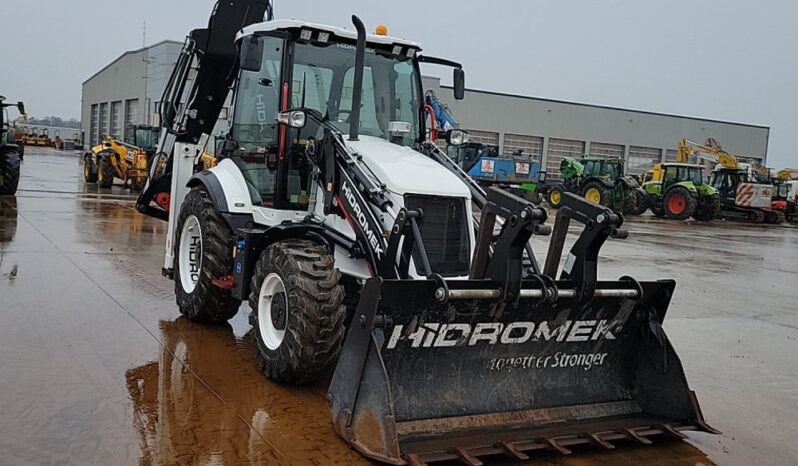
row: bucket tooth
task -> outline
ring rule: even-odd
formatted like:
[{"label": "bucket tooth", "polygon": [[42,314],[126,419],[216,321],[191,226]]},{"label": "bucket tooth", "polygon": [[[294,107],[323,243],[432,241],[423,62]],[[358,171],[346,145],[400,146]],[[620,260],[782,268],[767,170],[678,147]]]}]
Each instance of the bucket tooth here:
[{"label": "bucket tooth", "polygon": [[481,466],[483,465],[482,461],[481,461],[472,455],[465,449],[461,447],[456,447],[452,450],[457,456],[459,461],[469,466]]},{"label": "bucket tooth", "polygon": [[572,454],[572,451],[557,443],[556,439],[547,437],[543,437],[539,439],[538,438],[538,442],[545,444],[550,450],[557,452],[564,455],[568,455]]},{"label": "bucket tooth", "polygon": [[405,459],[408,465],[411,466],[427,466],[427,463],[424,461],[416,454],[410,453],[412,454],[407,454],[405,455]]},{"label": "bucket tooth", "polygon": [[595,433],[581,433],[580,437],[588,440],[592,443],[607,450],[611,450],[616,448],[614,445],[605,440],[601,438],[599,434]]},{"label": "bucket tooth", "polygon": [[638,434],[635,430],[627,428],[622,429],[618,431],[625,435],[630,439],[638,442],[644,445],[651,445],[652,443],[650,440]]},{"label": "bucket tooth", "polygon": [[516,460],[521,461],[525,461],[529,459],[529,456],[524,453],[520,451],[511,443],[500,441],[496,443],[497,447],[503,450],[504,454]]},{"label": "bucket tooth", "polygon": [[679,439],[686,439],[688,436],[679,431],[669,424],[664,423],[662,424],[656,424],[654,427],[662,430],[666,434],[674,438]]}]

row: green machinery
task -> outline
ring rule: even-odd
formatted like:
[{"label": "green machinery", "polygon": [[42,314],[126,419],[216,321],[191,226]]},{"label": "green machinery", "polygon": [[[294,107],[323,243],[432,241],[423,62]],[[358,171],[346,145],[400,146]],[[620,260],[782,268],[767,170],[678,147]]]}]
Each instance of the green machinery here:
[{"label": "green machinery", "polygon": [[654,214],[660,217],[666,217],[681,220],[691,217],[700,221],[709,221],[719,216],[721,204],[718,190],[709,184],[705,175],[703,165],[680,163],[659,163],[643,175],[643,188],[648,196],[648,204]]},{"label": "green machinery", "polygon": [[0,195],[12,195],[16,193],[20,175],[20,167],[22,159],[18,145],[14,143],[14,139],[13,128],[10,126],[6,108],[13,106],[17,108],[20,114],[25,114],[24,104],[20,101],[15,104],[5,103],[5,97],[0,96]]},{"label": "green machinery", "polygon": [[623,160],[619,158],[587,157],[579,160],[566,156],[561,163],[560,170],[563,181],[545,180],[541,183],[541,188],[551,206],[558,209],[561,205],[564,193],[568,192],[580,195],[592,203],[606,206],[624,214],[639,215],[647,210],[647,196],[635,179],[624,174]]}]

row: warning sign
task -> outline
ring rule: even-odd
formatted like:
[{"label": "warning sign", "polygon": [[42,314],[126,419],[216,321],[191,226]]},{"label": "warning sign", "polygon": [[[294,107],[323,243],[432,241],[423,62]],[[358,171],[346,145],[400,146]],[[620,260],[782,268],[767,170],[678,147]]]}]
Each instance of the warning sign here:
[{"label": "warning sign", "polygon": [[516,174],[521,175],[528,175],[530,171],[530,164],[521,162],[522,163],[515,163],[515,168]]},{"label": "warning sign", "polygon": [[485,173],[493,173],[494,171],[494,160],[490,159],[483,159],[481,162],[481,171]]}]

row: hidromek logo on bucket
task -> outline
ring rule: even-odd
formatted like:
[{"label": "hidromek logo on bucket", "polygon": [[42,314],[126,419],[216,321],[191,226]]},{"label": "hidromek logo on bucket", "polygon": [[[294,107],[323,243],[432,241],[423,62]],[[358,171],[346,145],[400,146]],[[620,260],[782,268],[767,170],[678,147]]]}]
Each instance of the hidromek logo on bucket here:
[{"label": "hidromek logo on bucket", "polygon": [[425,347],[451,347],[459,345],[472,346],[479,344],[521,344],[531,341],[584,342],[602,339],[615,340],[615,336],[611,330],[618,330],[615,324],[605,320],[568,320],[558,325],[545,321],[535,324],[534,322],[522,321],[505,324],[497,322],[471,324],[461,323],[442,324],[438,323],[426,323],[410,334],[404,335],[404,325],[398,325],[394,327],[386,349],[394,349],[400,341],[409,341],[412,348]]}]

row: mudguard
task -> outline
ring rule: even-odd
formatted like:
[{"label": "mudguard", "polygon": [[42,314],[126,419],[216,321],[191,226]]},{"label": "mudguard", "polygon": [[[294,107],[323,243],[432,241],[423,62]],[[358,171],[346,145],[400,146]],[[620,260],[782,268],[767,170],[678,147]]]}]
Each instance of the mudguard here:
[{"label": "mudguard", "polygon": [[247,182],[238,166],[230,159],[223,159],[215,167],[194,174],[187,183],[187,187],[192,187],[200,185],[204,185],[208,191],[214,203],[216,210],[221,213],[242,214],[251,215],[253,207]]}]

